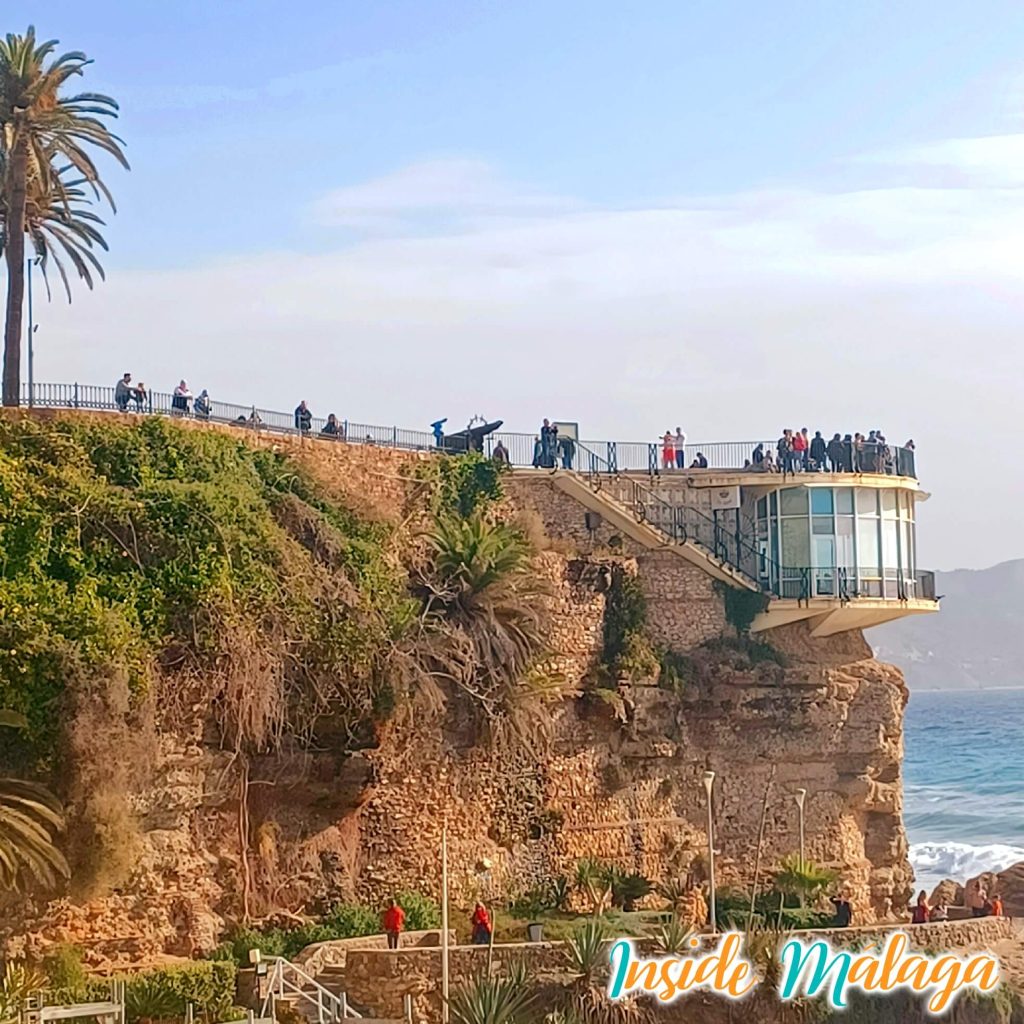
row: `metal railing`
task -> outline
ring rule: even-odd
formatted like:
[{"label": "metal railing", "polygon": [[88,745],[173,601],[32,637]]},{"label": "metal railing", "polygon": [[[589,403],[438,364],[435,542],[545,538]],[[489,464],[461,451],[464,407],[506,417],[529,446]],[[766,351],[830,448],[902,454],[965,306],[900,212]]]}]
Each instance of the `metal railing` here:
[{"label": "metal railing", "polygon": [[261,1008],[260,1017],[276,1017],[275,1001],[290,996],[310,1004],[316,1011],[317,1024],[331,1024],[362,1016],[349,1006],[345,992],[337,996],[301,968],[282,957],[267,958],[267,963],[272,965],[267,975],[267,992]]},{"label": "metal railing", "polygon": [[[173,393],[154,391],[129,398],[122,409],[116,400],[114,386],[36,383],[30,388],[22,384],[21,404],[41,407],[120,411],[179,416],[222,423],[263,431],[309,435],[334,440],[416,450],[437,448],[434,435],[429,431],[338,420],[333,431],[325,418],[311,415],[308,430],[297,427],[295,413],[264,409],[252,404],[239,404],[210,400],[208,411],[198,412],[193,398],[177,409]],[[497,430],[484,439],[484,452],[490,456],[500,440],[513,466],[588,470],[583,464],[589,457],[599,457],[603,472],[660,475],[691,468],[701,454],[711,469],[763,471],[764,464],[754,464],[753,455],[758,445],[775,453],[775,441],[751,441],[686,443],[681,458],[675,457],[671,468],[664,467],[661,442],[581,441],[562,436],[554,453],[543,453],[538,435]],[[834,468],[830,462],[824,467],[842,472],[868,472],[915,477],[914,450],[866,445],[856,453],[850,448]]]}]

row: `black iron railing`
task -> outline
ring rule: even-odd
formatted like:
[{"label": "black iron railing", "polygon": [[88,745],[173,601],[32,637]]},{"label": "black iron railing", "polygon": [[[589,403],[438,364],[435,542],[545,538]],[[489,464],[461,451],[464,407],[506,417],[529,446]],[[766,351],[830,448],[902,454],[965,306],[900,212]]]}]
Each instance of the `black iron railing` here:
[{"label": "black iron railing", "polygon": [[[526,467],[538,464],[589,472],[588,459],[595,458],[606,473],[644,473],[652,476],[689,470],[701,455],[711,469],[767,471],[763,463],[754,463],[754,449],[775,450],[774,441],[750,441],[686,443],[681,456],[674,455],[672,467],[665,467],[661,442],[580,441],[562,436],[555,451],[546,455],[540,450],[539,437],[533,434],[499,431],[485,437],[485,452],[491,455],[500,440],[513,466]],[[328,420],[313,415],[308,430],[300,432],[293,413],[266,409],[258,406],[210,400],[209,413],[198,414],[193,399],[183,409],[174,407],[174,397],[170,392],[149,391],[143,396],[129,398],[126,411],[170,415],[183,415],[267,431],[311,434],[345,441],[409,449],[428,449],[437,446],[431,431],[363,423],[344,419],[337,420],[337,431],[323,432]],[[34,406],[118,411],[113,386],[35,383],[30,394],[27,384],[22,386],[22,404]],[[841,471],[883,473],[915,477],[914,450],[866,445],[856,453],[850,448],[834,468],[829,461],[823,468]]]}]

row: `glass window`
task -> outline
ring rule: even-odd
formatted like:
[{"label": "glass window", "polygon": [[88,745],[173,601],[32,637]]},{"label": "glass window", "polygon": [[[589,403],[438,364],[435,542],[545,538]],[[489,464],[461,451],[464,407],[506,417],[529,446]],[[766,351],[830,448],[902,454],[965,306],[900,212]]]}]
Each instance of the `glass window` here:
[{"label": "glass window", "polygon": [[802,568],[810,565],[810,540],[808,528],[808,521],[806,517],[792,517],[781,521],[782,564],[789,567]]},{"label": "glass window", "polygon": [[772,516],[777,515],[778,510],[777,493],[778,492],[772,491],[770,495],[770,509]]},{"label": "glass window", "polygon": [[877,493],[874,489],[860,488],[856,488],[856,507],[858,516],[877,516]]},{"label": "glass window", "polygon": [[830,516],[834,513],[833,496],[832,488],[811,488],[810,492],[811,508],[812,514],[819,515],[826,515]]},{"label": "glass window", "polygon": [[901,529],[902,529],[901,542],[901,563],[904,570],[908,577],[914,576],[914,564],[912,555],[913,543],[913,526],[909,523],[903,523]]},{"label": "glass window", "polygon": [[767,497],[760,497],[757,502],[757,516],[764,519],[767,515]]},{"label": "glass window", "polygon": [[815,516],[812,520],[812,532],[816,535],[832,535],[834,532],[833,519],[831,516]]},{"label": "glass window", "polygon": [[858,567],[862,576],[879,576],[879,550],[878,527],[877,522],[866,520],[858,520],[857,533],[857,559]]},{"label": "glass window", "polygon": [[882,514],[884,518],[895,519],[897,516],[897,495],[895,490],[889,489],[883,489],[880,493],[881,500]]},{"label": "glass window", "polygon": [[855,567],[853,528],[854,522],[852,518],[841,517],[836,520],[837,558],[837,566],[847,568]]},{"label": "glass window", "polygon": [[914,497],[913,492],[909,491],[898,491],[900,502],[900,517],[907,520],[913,520],[914,516]]},{"label": "glass window", "polygon": [[837,488],[835,491],[835,498],[836,512],[842,514],[853,514],[854,510],[853,497],[853,488]]},{"label": "glass window", "polygon": [[794,515],[807,516],[807,491],[803,488],[788,488],[781,491],[781,515],[786,516]]},{"label": "glass window", "polygon": [[882,526],[882,565],[889,572],[896,570],[899,566],[899,560],[897,543],[897,536],[898,524],[894,521],[883,521]]}]

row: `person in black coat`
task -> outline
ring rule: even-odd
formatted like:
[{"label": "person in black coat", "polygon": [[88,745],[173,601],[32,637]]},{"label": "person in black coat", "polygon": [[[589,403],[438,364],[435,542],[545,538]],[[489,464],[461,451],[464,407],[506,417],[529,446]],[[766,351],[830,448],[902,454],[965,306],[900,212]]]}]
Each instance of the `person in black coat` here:
[{"label": "person in black coat", "polygon": [[816,431],[814,437],[810,442],[809,453],[810,457],[814,464],[814,468],[818,471],[823,471],[826,467],[826,460],[827,448],[826,443],[820,431]]}]

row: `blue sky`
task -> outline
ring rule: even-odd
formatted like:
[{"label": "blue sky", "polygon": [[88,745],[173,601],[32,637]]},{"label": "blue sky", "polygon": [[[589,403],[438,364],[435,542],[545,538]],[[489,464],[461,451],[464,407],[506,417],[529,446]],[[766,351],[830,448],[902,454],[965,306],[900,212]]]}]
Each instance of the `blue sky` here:
[{"label": "blue sky", "polygon": [[[318,414],[421,427],[443,413],[456,422],[478,412],[528,430],[544,415],[580,421],[587,435],[650,438],[681,422],[694,440],[770,436],[786,425],[845,431],[883,426],[891,439],[916,438],[928,484],[939,494],[922,526],[923,549],[939,567],[986,564],[1015,554],[989,529],[966,534],[957,526],[972,509],[955,468],[978,460],[975,435],[1009,436],[1024,363],[1018,353],[1024,315],[1020,249],[1024,231],[1024,6],[1009,2],[641,2],[197,3],[49,3],[44,10],[18,1],[5,8],[8,29],[36,28],[95,58],[87,85],[119,98],[132,172],[109,172],[120,210],[109,227],[108,283],[38,310],[37,378],[113,381],[123,368],[161,389],[183,376],[222,398],[288,408],[305,396]],[[996,486],[1008,534],[1021,487],[1006,479]]]}]

